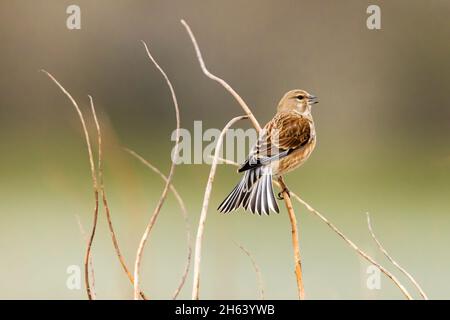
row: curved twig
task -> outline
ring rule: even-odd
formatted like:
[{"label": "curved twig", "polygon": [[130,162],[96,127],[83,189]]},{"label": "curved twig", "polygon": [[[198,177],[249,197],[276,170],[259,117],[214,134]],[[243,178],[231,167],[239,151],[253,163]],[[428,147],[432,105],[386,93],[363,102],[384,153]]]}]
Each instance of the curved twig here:
[{"label": "curved twig", "polygon": [[205,190],[197,233],[195,246],[194,265],[194,277],[192,295],[192,300],[199,300],[200,271],[201,255],[202,247],[202,243],[207,214],[210,196],[215,175],[218,160],[221,149],[224,136],[229,128],[235,123],[240,120],[249,118],[246,116],[240,116],[236,117],[229,121],[223,129],[217,141],[217,144],[215,148],[214,158],[213,158],[209,175],[207,183]]},{"label": "curved twig", "polygon": [[91,250],[96,230],[98,217],[99,199],[98,185],[92,150],[89,135],[83,114],[76,101],[66,89],[47,71],[42,69],[41,71],[47,75],[60,89],[69,99],[71,101],[77,112],[82,126],[87,146],[90,166],[93,185],[94,193],[95,204],[94,209],[93,224],[87,245],[84,261],[85,284],[88,297],[90,300],[94,299],[91,289],[89,277],[89,262],[91,254]]},{"label": "curved twig", "polygon": [[[175,159],[172,159],[172,162],[165,186],[158,202],[148,223],[140,241],[136,256],[134,268],[134,299],[138,301],[139,295],[139,278],[140,266],[143,252],[147,239],[159,215],[161,209],[165,201],[175,170]],[[143,40],[142,42],[149,58],[163,76],[170,90],[176,115],[176,140],[174,150],[175,158],[178,154],[180,135],[180,120],[178,104],[174,89],[168,77],[164,71],[155,60],[151,54],[146,44]]]},{"label": "curved twig", "polygon": [[209,72],[205,64],[200,50],[195,37],[189,25],[182,18],[181,22],[185,28],[189,35],[192,43],[193,43],[196,54],[202,70],[206,76],[222,85],[237,101],[240,105],[248,117],[252,122],[254,127],[259,131],[261,130],[260,124],[255,117],[248,106],[245,102],[240,96],[226,81],[219,77]]},{"label": "curved twig", "polygon": [[380,250],[392,264],[406,276],[413,284],[419,292],[422,297],[424,300],[428,300],[428,297],[421,287],[411,274],[404,269],[401,265],[396,262],[383,246],[376,236],[373,230],[369,213],[368,212],[366,213],[367,217],[367,222],[369,231],[371,235],[371,236],[377,245]]},{"label": "curved twig", "polygon": [[[249,107],[238,93],[224,80],[211,73],[206,67],[199,47],[195,37],[189,25],[183,20],[181,20],[182,25],[184,26],[190,38],[195,50],[201,69],[206,76],[222,85],[236,100],[244,111],[253,124],[253,125],[258,132],[261,131],[261,126],[253,114]],[[304,290],[300,255],[300,251],[298,239],[298,234],[297,223],[289,195],[287,188],[282,190],[284,200],[289,216],[291,225],[293,249],[294,253],[295,267],[298,295],[299,299],[304,299],[305,294]],[[282,177],[280,177],[280,183],[284,184],[282,181]]]},{"label": "curved twig", "polygon": [[[324,216],[303,200],[297,195],[294,192],[290,191],[290,195],[301,204],[306,207],[308,211],[316,216],[325,223],[340,237],[353,249],[362,257],[369,262],[374,265],[393,282],[400,290],[408,300],[413,300],[412,296],[411,296],[407,290],[395,276],[380,264],[373,258],[362,250],[341,231],[332,223]],[[219,160],[223,163],[232,165],[239,166],[236,162],[221,158]],[[274,183],[279,186],[280,186],[278,181],[274,180]]]},{"label": "curved twig", "polygon": [[236,243],[236,244],[249,258],[250,259],[254,269],[256,276],[259,291],[260,297],[261,300],[265,300],[264,285],[263,287],[262,275],[259,267],[252,255],[245,247],[240,244]]},{"label": "curved twig", "polygon": [[312,213],[318,217],[324,222],[336,233],[361,256],[369,262],[376,266],[382,272],[389,278],[390,278],[394,283],[400,290],[408,300],[414,300],[410,294],[407,290],[396,277],[373,258],[366,253],[362,250],[352,241],[346,236],[333,224],[326,218],[297,195],[293,192],[290,192],[291,196],[295,199],[300,203],[305,206],[308,211]]},{"label": "curved twig", "polygon": [[97,166],[98,170],[98,178],[100,182],[100,188],[103,188],[103,174],[102,153],[102,139],[99,122],[97,116],[92,96],[88,95],[89,100],[90,102],[90,106],[96,128],[97,134],[98,154],[98,162]]},{"label": "curved twig", "polygon": [[[95,286],[95,275],[93,267],[93,260],[92,255],[89,261],[90,272],[91,282],[90,280],[91,286],[91,291],[93,299],[96,299]],[[79,215],[75,214],[76,219],[83,239],[84,241],[85,239],[86,243],[89,241],[89,238],[87,234],[81,221],[81,219]]]},{"label": "curved twig", "polygon": [[[178,286],[175,290],[172,297],[175,300],[178,296],[186,281],[186,279],[190,269],[192,254],[191,235],[189,218],[186,207],[183,200],[181,196],[172,184],[170,184],[170,189],[177,201],[179,205],[184,219],[185,225],[186,234],[187,242],[187,255],[185,267],[183,272],[182,277]],[[143,164],[161,177],[163,181],[167,182],[167,178],[159,169],[154,166],[144,158],[131,149],[125,148],[123,149],[137,159]]]},{"label": "curved twig", "polygon": [[[129,270],[124,258],[121,252],[120,248],[113,225],[109,206],[104,186],[103,173],[103,167],[102,144],[102,136],[100,127],[92,97],[89,95],[91,110],[95,124],[97,133],[98,153],[98,175],[100,191],[102,195],[102,200],[106,215],[107,221],[115,251],[120,263],[130,282],[132,285],[134,282],[133,276]],[[144,293],[141,290],[140,294],[143,300],[147,299]]]}]

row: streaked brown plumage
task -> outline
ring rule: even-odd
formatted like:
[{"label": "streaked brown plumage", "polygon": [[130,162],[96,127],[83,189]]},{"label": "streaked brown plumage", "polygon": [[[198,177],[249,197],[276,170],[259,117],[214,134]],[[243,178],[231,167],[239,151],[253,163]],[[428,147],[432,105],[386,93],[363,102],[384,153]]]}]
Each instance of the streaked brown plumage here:
[{"label": "streaked brown plumage", "polygon": [[273,194],[272,177],[282,175],[295,169],[304,163],[313,151],[316,144],[316,136],[314,122],[311,113],[311,106],[317,102],[317,98],[303,90],[296,89],[286,93],[280,101],[277,108],[277,112],[273,119],[267,123],[261,131],[260,136],[244,164],[239,168],[238,172],[245,172],[240,182],[220,205],[218,210],[225,213],[235,210],[241,206],[245,209],[258,214],[268,214],[271,210],[278,213],[279,209]]}]

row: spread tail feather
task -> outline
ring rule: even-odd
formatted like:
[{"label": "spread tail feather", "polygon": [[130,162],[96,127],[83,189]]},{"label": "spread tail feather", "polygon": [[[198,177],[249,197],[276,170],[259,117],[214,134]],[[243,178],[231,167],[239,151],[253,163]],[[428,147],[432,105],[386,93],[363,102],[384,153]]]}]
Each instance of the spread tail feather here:
[{"label": "spread tail feather", "polygon": [[254,169],[246,171],[240,182],[235,187],[220,205],[218,208],[219,212],[227,213],[237,209],[242,206],[244,209],[260,215],[264,213],[268,215],[271,211],[279,213],[279,209],[273,193],[272,178],[272,174],[270,168],[263,167],[259,167]]}]

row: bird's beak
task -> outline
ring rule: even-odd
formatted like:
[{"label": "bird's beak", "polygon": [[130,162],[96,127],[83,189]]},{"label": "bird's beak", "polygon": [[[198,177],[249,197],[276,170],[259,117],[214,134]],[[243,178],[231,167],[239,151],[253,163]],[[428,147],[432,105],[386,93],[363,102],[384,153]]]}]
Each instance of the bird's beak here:
[{"label": "bird's beak", "polygon": [[309,103],[312,104],[317,104],[319,102],[317,97],[313,95],[310,95],[308,98]]}]

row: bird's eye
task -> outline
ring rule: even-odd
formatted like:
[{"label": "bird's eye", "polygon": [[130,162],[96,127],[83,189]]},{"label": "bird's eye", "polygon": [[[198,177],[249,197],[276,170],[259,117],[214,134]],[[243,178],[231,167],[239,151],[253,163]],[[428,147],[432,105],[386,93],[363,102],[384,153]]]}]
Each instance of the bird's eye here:
[{"label": "bird's eye", "polygon": [[298,100],[301,100],[305,97],[302,95],[300,95],[296,97]]}]

